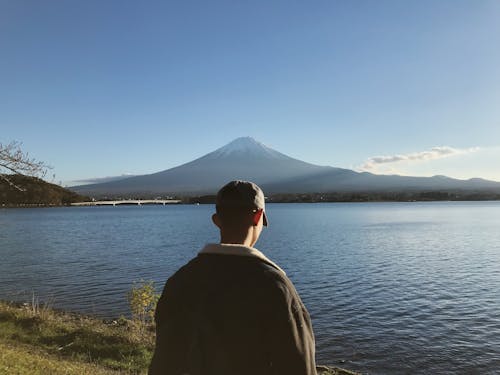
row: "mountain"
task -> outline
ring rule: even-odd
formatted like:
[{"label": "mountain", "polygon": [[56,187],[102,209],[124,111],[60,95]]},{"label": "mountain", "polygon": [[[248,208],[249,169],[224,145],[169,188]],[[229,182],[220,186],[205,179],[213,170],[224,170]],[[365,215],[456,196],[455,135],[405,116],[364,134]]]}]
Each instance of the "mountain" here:
[{"label": "mountain", "polygon": [[295,159],[276,151],[249,137],[239,138],[212,152],[188,163],[163,171],[147,175],[131,177],[116,181],[71,187],[75,191],[91,195],[144,194],[179,194],[183,195],[210,194],[214,193],[225,183],[234,179],[248,179],[262,185],[269,184],[279,181],[306,177],[332,168],[314,165]]},{"label": "mountain", "polygon": [[306,193],[339,191],[343,192],[398,191],[406,190],[415,191],[438,190],[482,190],[491,189],[500,191],[500,183],[481,179],[459,180],[443,176],[425,177],[411,177],[392,175],[377,175],[365,172],[361,173],[346,169],[311,164],[288,156],[270,148],[250,137],[239,138],[220,148],[195,160],[174,168],[151,174],[131,177],[109,182],[71,187],[71,189],[79,193],[93,196],[146,195],[194,195],[213,194],[225,183],[234,179],[251,180],[262,186],[266,194],[283,193]]},{"label": "mountain", "polygon": [[442,176],[424,177],[417,177],[393,175],[378,175],[366,172],[356,172],[349,170],[327,170],[305,178],[301,177],[285,181],[282,181],[266,186],[267,190],[279,192],[287,192],[287,186],[293,187],[293,192],[313,193],[318,192],[394,192],[408,191],[412,192],[427,191],[436,191],[440,190],[451,191],[491,191],[500,192],[500,182],[490,181],[478,178],[466,180],[460,180]]}]

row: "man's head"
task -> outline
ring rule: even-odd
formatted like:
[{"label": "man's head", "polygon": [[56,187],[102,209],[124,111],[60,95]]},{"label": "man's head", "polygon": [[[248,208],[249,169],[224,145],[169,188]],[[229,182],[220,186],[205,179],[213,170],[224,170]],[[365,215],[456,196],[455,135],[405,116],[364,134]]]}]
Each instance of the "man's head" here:
[{"label": "man's head", "polygon": [[213,216],[214,223],[220,228],[222,237],[242,243],[244,235],[248,243],[248,236],[252,237],[250,247],[257,241],[263,226],[267,226],[267,218],[265,212],[265,200],[263,192],[255,183],[246,181],[236,180],[228,183],[219,190],[216,200],[216,212]]}]

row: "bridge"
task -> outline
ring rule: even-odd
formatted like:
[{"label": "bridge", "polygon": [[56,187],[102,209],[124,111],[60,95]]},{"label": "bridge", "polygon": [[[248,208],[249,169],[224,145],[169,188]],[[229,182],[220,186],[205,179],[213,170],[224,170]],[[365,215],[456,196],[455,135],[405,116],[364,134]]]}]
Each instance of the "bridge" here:
[{"label": "bridge", "polygon": [[183,202],[180,200],[172,200],[174,199],[162,200],[158,199],[152,200],[142,200],[119,200],[93,201],[83,202],[71,203],[72,206],[106,206],[129,205],[137,205],[141,206],[142,205],[155,204],[160,205],[173,204],[177,204]]}]

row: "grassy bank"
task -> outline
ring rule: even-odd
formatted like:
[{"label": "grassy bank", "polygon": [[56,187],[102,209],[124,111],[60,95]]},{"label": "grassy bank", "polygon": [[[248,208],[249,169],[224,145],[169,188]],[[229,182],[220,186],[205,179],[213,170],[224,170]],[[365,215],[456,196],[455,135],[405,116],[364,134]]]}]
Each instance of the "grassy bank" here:
[{"label": "grassy bank", "polygon": [[[138,373],[145,372],[150,361],[154,345],[152,327],[145,328],[134,322],[125,319],[109,322],[79,315],[58,312],[48,309],[40,309],[34,312],[31,306],[15,306],[0,301],[0,344],[5,350],[0,357],[0,370],[18,365],[17,370],[11,373],[30,374],[40,366],[29,367],[36,363],[47,368],[53,365],[60,367],[62,373],[73,373],[62,367],[75,368],[74,373],[112,373],[113,370],[128,373]],[[39,373],[49,373],[40,369]]]},{"label": "grassy bank", "polygon": [[[154,330],[152,326],[144,325],[134,321],[123,319],[110,322],[75,314],[70,314],[42,308],[34,308],[28,305],[20,306],[0,301],[0,373],[17,374],[90,374],[96,375],[107,374],[145,374],[150,361],[154,345]],[[323,375],[330,374],[346,375],[354,374],[344,370],[324,367],[318,373]]]}]

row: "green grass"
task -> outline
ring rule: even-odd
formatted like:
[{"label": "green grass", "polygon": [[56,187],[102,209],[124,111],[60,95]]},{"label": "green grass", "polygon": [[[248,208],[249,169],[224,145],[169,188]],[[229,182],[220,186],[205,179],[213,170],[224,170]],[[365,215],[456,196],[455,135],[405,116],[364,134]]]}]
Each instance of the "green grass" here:
[{"label": "green grass", "polygon": [[[153,328],[146,329],[129,320],[121,319],[114,324],[106,324],[98,319],[46,310],[39,314],[35,314],[27,308],[19,307],[0,302],[0,344],[14,348],[36,348],[38,352],[60,359],[85,363],[91,363],[112,370],[118,370],[129,373],[145,373],[150,362],[154,345],[153,339],[154,335]],[[5,359],[2,359],[2,365],[5,366]]]},{"label": "green grass", "polygon": [[53,356],[35,348],[16,344],[11,344],[0,341],[0,374],[19,374],[42,375],[50,374],[57,375],[83,375],[87,374],[92,375],[108,375],[119,374],[119,372],[90,363],[86,363],[73,360],[68,360],[57,356]]},{"label": "green grass", "polygon": [[[91,375],[124,374],[145,374],[149,365],[154,347],[154,327],[122,318],[115,322],[107,323],[98,319],[75,314],[70,314],[43,308],[32,310],[30,306],[17,306],[0,301],[0,374],[87,374]],[[340,369],[323,367],[318,371],[318,375],[353,375],[354,373]]]}]

